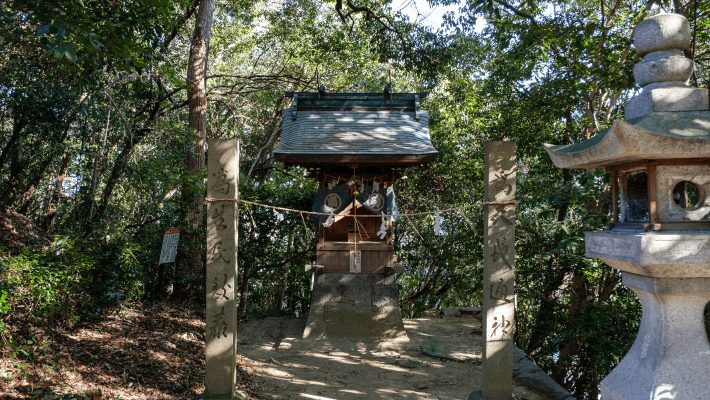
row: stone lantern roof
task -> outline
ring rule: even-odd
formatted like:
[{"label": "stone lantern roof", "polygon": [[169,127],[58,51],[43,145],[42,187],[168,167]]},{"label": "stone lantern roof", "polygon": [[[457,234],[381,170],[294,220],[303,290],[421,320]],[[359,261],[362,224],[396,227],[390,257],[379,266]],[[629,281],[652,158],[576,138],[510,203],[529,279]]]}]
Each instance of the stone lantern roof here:
[{"label": "stone lantern roof", "polygon": [[566,146],[544,145],[555,166],[562,168],[587,168],[610,167],[649,160],[660,161],[710,159],[710,104],[708,88],[692,88],[687,83],[694,70],[694,63],[683,55],[683,51],[688,49],[690,42],[690,28],[687,19],[676,14],[660,14],[638,23],[634,44],[638,54],[645,58],[633,68],[635,80],[644,90],[638,95],[625,103],[625,121],[617,120],[612,126],[586,141]]},{"label": "stone lantern roof", "polygon": [[616,120],[611,127],[598,134],[589,140],[570,145],[544,145],[553,163],[559,168],[592,168],[609,167],[648,160],[671,160],[703,158],[710,159],[710,111],[690,111],[686,112],[654,112],[628,121]]},{"label": "stone lantern roof", "polygon": [[362,165],[385,165],[389,167],[405,167],[423,165],[436,159],[438,153],[431,143],[429,131],[429,113],[419,109],[419,99],[427,97],[427,93],[388,93],[386,88],[385,93],[327,93],[324,89],[318,92],[286,92],[286,97],[294,97],[292,108],[284,110],[281,140],[274,152],[275,159],[290,165],[298,165],[306,167],[355,164]]}]

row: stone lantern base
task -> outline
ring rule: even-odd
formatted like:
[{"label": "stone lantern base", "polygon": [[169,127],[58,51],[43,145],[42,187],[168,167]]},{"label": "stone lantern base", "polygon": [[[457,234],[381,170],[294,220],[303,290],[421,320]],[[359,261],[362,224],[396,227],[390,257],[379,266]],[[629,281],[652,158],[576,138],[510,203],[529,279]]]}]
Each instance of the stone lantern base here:
[{"label": "stone lantern base", "polygon": [[652,232],[613,230],[600,232],[589,232],[586,237],[587,255],[601,259],[613,268],[622,269],[622,283],[634,291],[642,303],[643,313],[638,335],[629,352],[610,374],[601,383],[602,400],[631,400],[710,399],[710,344],[705,330],[704,310],[710,299],[710,234],[705,231],[682,231]]},{"label": "stone lantern base", "polygon": [[710,389],[708,382],[710,375],[710,346],[705,332],[704,313],[705,306],[710,300],[710,278],[652,278],[626,273],[623,276],[623,284],[633,290],[640,299],[643,306],[643,314],[638,335],[631,349],[616,368],[601,383],[602,400],[710,399]]}]

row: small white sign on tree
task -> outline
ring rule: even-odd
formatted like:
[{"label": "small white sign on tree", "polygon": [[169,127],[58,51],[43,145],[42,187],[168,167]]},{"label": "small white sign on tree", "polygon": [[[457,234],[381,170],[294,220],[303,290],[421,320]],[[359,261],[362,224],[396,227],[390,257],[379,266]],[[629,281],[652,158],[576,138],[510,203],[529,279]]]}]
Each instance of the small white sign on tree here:
[{"label": "small white sign on tree", "polygon": [[179,226],[178,228],[169,228],[165,230],[159,264],[168,263],[174,262],[175,260],[178,244],[180,230]]}]

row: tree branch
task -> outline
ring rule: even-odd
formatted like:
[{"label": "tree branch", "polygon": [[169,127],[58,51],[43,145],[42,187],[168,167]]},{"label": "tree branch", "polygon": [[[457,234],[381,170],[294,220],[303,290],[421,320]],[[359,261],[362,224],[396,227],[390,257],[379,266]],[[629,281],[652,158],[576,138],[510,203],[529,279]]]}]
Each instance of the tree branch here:
[{"label": "tree branch", "polygon": [[[366,6],[358,6],[354,4],[352,0],[345,0],[348,7],[351,11],[346,14],[342,14],[343,0],[337,0],[335,8],[344,25],[348,26],[348,18],[352,19],[352,15],[356,13],[364,13],[367,20],[372,19],[376,21],[381,26],[386,30],[395,34],[400,40],[402,44],[402,50],[408,53],[411,49],[413,47],[411,43],[400,30],[396,28],[390,17],[385,15],[379,15]],[[350,30],[352,33],[352,28]]]},{"label": "tree branch", "polygon": [[195,0],[192,5],[188,8],[178,21],[168,37],[165,40],[163,45],[166,49],[169,45],[175,38],[179,32],[180,27],[181,27],[189,20],[196,10],[200,2],[199,0]]},{"label": "tree branch", "polygon": [[522,11],[516,8],[503,0],[495,0],[495,2],[501,5],[518,16],[534,21],[534,17],[533,16]]},{"label": "tree branch", "polygon": [[273,166],[269,166],[271,167],[266,167],[257,169],[252,172],[258,172],[272,169],[278,171],[295,179],[299,178],[289,173],[288,172]]},{"label": "tree branch", "polygon": [[142,227],[149,224],[159,221],[160,221],[160,218],[154,218],[140,223],[128,225],[125,228],[124,226],[124,230],[126,230],[130,228]]}]

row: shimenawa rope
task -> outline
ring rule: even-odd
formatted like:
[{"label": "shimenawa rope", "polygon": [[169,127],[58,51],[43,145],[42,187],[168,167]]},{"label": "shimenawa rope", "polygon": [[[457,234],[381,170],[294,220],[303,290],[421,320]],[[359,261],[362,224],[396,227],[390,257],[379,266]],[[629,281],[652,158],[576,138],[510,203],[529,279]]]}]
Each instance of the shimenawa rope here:
[{"label": "shimenawa rope", "polygon": [[[426,215],[431,215],[436,213],[440,213],[456,211],[487,205],[506,205],[517,204],[517,201],[513,200],[514,201],[496,201],[482,202],[460,207],[446,209],[435,211],[415,213],[393,214],[369,215],[358,215],[358,217],[372,217],[376,218],[387,217],[402,217]],[[354,217],[352,214],[337,214],[317,212],[298,210],[264,204],[249,201],[241,199],[209,198],[205,198],[205,202],[214,202],[223,201],[241,203],[283,211],[312,215],[319,215],[339,217]]]}]

